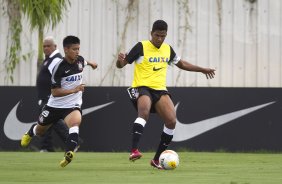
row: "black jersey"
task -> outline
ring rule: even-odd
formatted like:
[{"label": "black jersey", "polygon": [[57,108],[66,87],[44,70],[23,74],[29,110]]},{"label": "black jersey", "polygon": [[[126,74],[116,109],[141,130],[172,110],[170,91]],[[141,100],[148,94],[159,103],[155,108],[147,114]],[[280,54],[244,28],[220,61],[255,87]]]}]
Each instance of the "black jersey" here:
[{"label": "black jersey", "polygon": [[57,49],[49,56],[51,57],[47,58],[44,60],[39,73],[37,77],[36,84],[36,85],[38,96],[39,99],[46,100],[48,99],[51,93],[51,74],[54,67],[63,57],[62,56]]},{"label": "black jersey", "polygon": [[[86,62],[83,57],[79,56],[77,60],[72,64],[69,63],[64,59],[55,66],[52,75],[51,79],[52,83],[52,88],[73,89],[79,85],[82,84],[83,70],[83,69],[86,64]],[[51,95],[47,104],[48,106],[56,108],[67,108],[80,107],[82,103],[82,93],[80,90],[79,92],[70,94],[65,96],[57,97],[53,97],[55,96]]]}]

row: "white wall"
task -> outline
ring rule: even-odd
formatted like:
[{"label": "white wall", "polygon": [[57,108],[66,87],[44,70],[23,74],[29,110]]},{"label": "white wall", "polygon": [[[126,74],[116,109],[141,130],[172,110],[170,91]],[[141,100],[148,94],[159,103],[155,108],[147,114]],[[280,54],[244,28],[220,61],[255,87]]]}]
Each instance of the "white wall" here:
[{"label": "white wall", "polygon": [[[71,34],[78,36],[81,40],[81,54],[87,59],[94,59],[100,67],[95,71],[86,68],[85,80],[89,86],[130,86],[133,73],[133,66],[128,66],[121,70],[115,67],[116,57],[119,51],[126,52],[138,41],[150,38],[150,30],[153,22],[157,19],[164,19],[169,25],[168,35],[166,40],[182,58],[194,64],[206,67],[217,68],[215,80],[207,80],[203,74],[181,71],[176,66],[169,69],[167,82],[169,86],[200,86],[223,87],[282,87],[282,59],[281,55],[282,39],[282,21],[281,17],[282,1],[278,0],[257,0],[254,4],[246,0],[71,0],[71,5],[62,22],[54,30],[46,29],[46,35],[53,35],[58,41],[60,50],[63,51],[61,44],[64,37]],[[35,85],[36,75],[37,41],[37,31],[30,32],[27,21],[23,18],[24,31],[21,37],[23,50],[21,54],[32,53],[32,58],[27,62],[21,62],[16,69],[13,84],[4,80],[5,74],[4,61],[6,56],[7,34],[7,19],[1,7],[0,15],[0,85],[10,85],[31,86]]]}]

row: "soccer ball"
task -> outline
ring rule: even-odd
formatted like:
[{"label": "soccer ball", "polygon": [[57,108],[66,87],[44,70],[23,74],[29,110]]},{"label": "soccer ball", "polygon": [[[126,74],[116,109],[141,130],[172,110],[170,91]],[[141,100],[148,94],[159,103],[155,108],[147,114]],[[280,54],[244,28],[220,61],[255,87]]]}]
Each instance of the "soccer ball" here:
[{"label": "soccer ball", "polygon": [[171,150],[166,150],[162,152],[159,158],[159,162],[163,169],[164,168],[166,170],[172,170],[176,168],[177,166],[178,168],[179,162],[179,157],[177,153],[175,151]]}]

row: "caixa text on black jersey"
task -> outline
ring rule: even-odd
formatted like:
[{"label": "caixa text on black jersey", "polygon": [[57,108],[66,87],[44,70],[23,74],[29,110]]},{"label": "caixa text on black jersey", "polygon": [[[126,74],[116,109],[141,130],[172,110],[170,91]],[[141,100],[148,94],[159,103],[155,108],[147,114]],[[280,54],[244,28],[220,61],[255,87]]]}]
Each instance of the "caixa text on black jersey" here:
[{"label": "caixa text on black jersey", "polygon": [[68,76],[66,79],[66,81],[78,81],[82,79],[82,74],[78,74],[80,75],[76,75]]}]

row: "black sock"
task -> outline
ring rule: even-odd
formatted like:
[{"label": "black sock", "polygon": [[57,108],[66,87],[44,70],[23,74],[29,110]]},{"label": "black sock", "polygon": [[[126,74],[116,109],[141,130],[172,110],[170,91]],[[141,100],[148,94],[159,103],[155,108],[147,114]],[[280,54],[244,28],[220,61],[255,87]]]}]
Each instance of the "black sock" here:
[{"label": "black sock", "polygon": [[139,148],[138,147],[138,144],[143,132],[144,128],[141,124],[137,123],[135,123],[133,124],[132,133],[132,150],[135,149]]},{"label": "black sock", "polygon": [[57,134],[64,142],[65,144],[67,141],[67,140],[69,133],[69,129],[65,123],[63,119],[61,119],[56,122],[58,123],[54,123],[52,126],[53,129]]},{"label": "black sock", "polygon": [[73,133],[69,134],[69,135],[67,139],[66,146],[66,152],[70,151],[74,151],[75,148],[78,144],[78,134],[76,133]]},{"label": "black sock", "polygon": [[33,124],[27,133],[29,136],[33,137],[34,135],[33,128],[34,130],[34,127],[38,124]]},{"label": "black sock", "polygon": [[163,132],[161,136],[160,144],[159,145],[156,153],[154,157],[154,160],[159,160],[160,154],[167,149],[167,148],[171,141],[173,137],[173,135],[169,135]]}]

